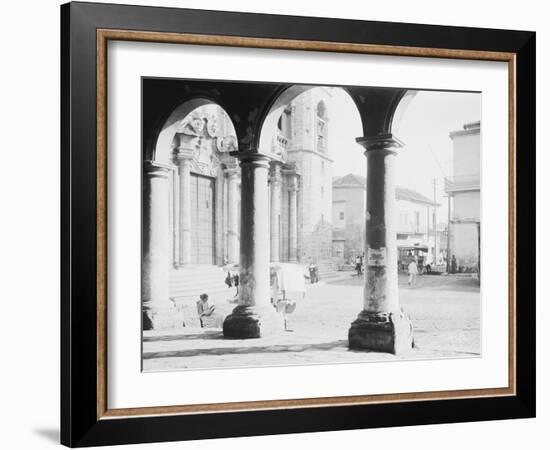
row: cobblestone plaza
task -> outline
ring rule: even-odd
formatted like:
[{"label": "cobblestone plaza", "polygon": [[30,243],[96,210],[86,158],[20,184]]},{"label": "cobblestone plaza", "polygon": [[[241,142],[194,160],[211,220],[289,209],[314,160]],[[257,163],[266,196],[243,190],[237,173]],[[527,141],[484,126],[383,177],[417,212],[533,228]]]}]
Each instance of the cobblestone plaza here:
[{"label": "cobblestone plaza", "polygon": [[[474,357],[480,356],[480,302],[479,285],[475,279],[467,277],[443,276],[421,276],[416,288],[407,287],[405,276],[400,277],[400,297],[404,310],[409,314],[414,325],[415,346],[410,352],[397,356],[386,353],[355,351],[348,348],[347,333],[350,321],[354,320],[361,297],[363,281],[347,273],[339,280],[308,285],[305,299],[297,305],[295,312],[288,316],[289,331],[279,335],[251,340],[241,339],[225,339],[221,329],[205,329],[190,327],[167,331],[148,331],[144,333],[143,358],[144,371],[153,371],[206,368],[344,363],[406,359],[430,359]],[[234,305],[217,303],[217,309],[230,311]]]}]

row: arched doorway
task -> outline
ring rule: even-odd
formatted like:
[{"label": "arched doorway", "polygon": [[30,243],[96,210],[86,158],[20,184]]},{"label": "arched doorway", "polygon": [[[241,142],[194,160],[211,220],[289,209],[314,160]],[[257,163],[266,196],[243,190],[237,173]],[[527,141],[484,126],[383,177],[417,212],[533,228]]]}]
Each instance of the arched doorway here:
[{"label": "arched doorway", "polygon": [[177,169],[172,172],[170,179],[171,252],[173,265],[176,269],[186,267],[201,265],[213,265],[221,266],[228,262],[238,262],[239,216],[238,192],[239,188],[237,160],[228,153],[237,150],[236,133],[229,117],[222,107],[206,99],[194,99],[183,104],[174,111],[168,120],[157,141],[155,159],[166,159]]}]

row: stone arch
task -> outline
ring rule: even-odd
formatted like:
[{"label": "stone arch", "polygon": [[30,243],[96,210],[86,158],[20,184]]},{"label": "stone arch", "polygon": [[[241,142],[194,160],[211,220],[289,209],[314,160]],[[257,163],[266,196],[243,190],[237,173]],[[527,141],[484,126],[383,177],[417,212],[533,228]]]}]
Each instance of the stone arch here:
[{"label": "stone arch", "polygon": [[[318,85],[286,85],[273,94],[272,98],[268,103],[263,117],[259,123],[258,151],[261,153],[269,154],[274,135],[277,132],[279,119],[288,105],[296,98],[300,95],[312,89],[323,87]],[[323,116],[319,116],[325,120],[327,119],[327,110],[326,103],[321,99],[315,106],[316,110],[314,115],[318,116],[319,107]],[[338,87],[345,91],[351,98],[357,104],[352,94],[348,91],[346,87]]]},{"label": "stone arch", "polygon": [[[152,163],[172,169],[168,178],[170,229],[170,245],[172,266],[176,269],[196,264],[222,265],[226,257],[226,231],[220,225],[227,210],[224,199],[227,195],[229,171],[238,171],[238,161],[229,153],[238,149],[235,127],[227,110],[212,98],[198,96],[185,101],[172,110],[162,126],[155,141]],[[205,223],[209,223],[203,231],[199,231],[197,224],[200,218]],[[202,233],[204,245],[198,246],[199,239],[197,233]],[[230,231],[238,235],[235,224]],[[237,180],[231,178],[231,185],[237,184]],[[217,107],[206,111],[207,106]],[[239,253],[232,247],[232,254]],[[198,206],[206,205],[203,209]],[[205,247],[204,252],[200,247]]]},{"label": "stone arch", "polygon": [[260,121],[259,126],[258,153],[271,154],[271,145],[278,128],[278,122],[285,109],[290,102],[301,94],[315,87],[308,85],[293,85],[287,86],[280,89],[274,94],[265,111],[264,117]]},{"label": "stone arch", "polygon": [[403,120],[405,116],[409,106],[419,91],[413,90],[407,90],[399,99],[394,109],[391,122],[389,126],[390,132],[394,133],[394,130],[398,129]]},{"label": "stone arch", "polygon": [[[403,118],[410,103],[418,91],[398,88],[341,86],[341,88],[350,96],[356,106],[361,118],[364,136],[373,136],[383,134],[391,134],[396,129]],[[297,97],[306,91],[323,86],[309,85],[286,85],[275,92],[266,109],[263,117],[259,123],[258,151],[269,155],[271,143],[278,128],[278,122],[286,106]],[[321,100],[316,106],[318,114],[320,108],[326,119],[326,104]]]},{"label": "stone arch", "polygon": [[[149,159],[158,163],[167,164],[171,164],[175,144],[174,139],[183,121],[198,108],[209,105],[215,105],[221,108],[230,119],[236,137],[236,129],[228,113],[226,108],[217,101],[206,97],[195,97],[187,100],[182,103],[173,110],[164,122],[159,131],[153,146]],[[234,145],[237,146],[238,139],[236,139]]]}]

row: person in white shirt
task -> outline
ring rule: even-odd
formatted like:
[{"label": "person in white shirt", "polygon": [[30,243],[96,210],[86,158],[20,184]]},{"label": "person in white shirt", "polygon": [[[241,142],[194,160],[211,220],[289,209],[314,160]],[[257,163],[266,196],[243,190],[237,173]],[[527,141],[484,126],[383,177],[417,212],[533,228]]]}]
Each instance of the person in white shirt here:
[{"label": "person in white shirt", "polygon": [[408,281],[408,285],[412,287],[416,285],[418,270],[418,268],[415,260],[413,260],[409,263],[408,268],[408,276],[409,274]]}]

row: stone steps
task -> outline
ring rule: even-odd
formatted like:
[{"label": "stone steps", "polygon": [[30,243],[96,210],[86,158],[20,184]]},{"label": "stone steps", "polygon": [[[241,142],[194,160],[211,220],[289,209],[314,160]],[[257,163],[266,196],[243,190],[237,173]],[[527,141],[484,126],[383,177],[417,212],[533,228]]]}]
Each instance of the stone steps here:
[{"label": "stone steps", "polygon": [[188,268],[182,268],[172,271],[170,275],[169,292],[170,297],[174,299],[182,322],[184,321],[187,327],[201,327],[196,310],[196,303],[203,292],[208,294],[210,303],[216,305],[216,311],[223,315],[228,315],[235,306],[230,300],[233,300],[235,293],[235,287],[229,288],[225,283],[225,279],[227,275],[227,271],[220,267],[214,266],[196,266]]},{"label": "stone steps", "polygon": [[318,267],[319,277],[320,281],[334,279],[342,276],[342,272],[337,270],[337,263],[330,261],[322,261],[318,263]]},{"label": "stone steps", "polygon": [[231,297],[234,293],[234,288],[229,288],[225,283],[225,278],[228,273],[221,268],[216,266],[198,266],[190,268],[181,268],[177,270],[173,270],[170,276],[170,280],[169,289],[170,297],[175,299],[176,303],[180,303],[187,300],[192,300],[196,303],[201,293],[207,293],[211,298],[226,297]]}]

